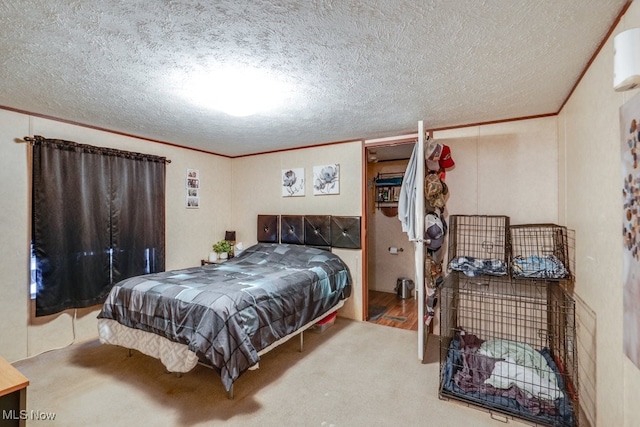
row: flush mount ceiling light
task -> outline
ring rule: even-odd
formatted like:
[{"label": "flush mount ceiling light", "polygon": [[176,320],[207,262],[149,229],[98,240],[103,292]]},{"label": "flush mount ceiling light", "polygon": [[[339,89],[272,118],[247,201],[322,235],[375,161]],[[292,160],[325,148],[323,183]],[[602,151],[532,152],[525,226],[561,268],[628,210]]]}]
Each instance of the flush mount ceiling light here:
[{"label": "flush mount ceiling light", "polygon": [[237,117],[242,117],[272,110],[283,104],[288,95],[288,88],[284,83],[268,73],[259,69],[243,68],[225,68],[223,69],[203,70],[195,72],[183,80],[181,86],[184,96],[193,102],[206,108],[210,108]]}]

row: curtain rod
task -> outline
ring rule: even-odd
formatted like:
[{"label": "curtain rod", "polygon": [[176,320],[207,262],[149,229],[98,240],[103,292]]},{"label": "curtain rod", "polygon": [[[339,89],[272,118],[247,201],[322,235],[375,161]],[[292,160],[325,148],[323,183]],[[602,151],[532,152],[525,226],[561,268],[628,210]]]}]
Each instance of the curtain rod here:
[{"label": "curtain rod", "polygon": [[71,141],[56,139],[51,139],[45,138],[39,135],[34,135],[33,137],[25,136],[23,139],[31,144],[50,144],[60,146],[66,146],[79,148],[91,152],[98,152],[103,154],[126,157],[131,157],[160,162],[171,163],[171,160],[164,157],[141,153],[104,147],[100,147],[86,144],[82,144]]}]

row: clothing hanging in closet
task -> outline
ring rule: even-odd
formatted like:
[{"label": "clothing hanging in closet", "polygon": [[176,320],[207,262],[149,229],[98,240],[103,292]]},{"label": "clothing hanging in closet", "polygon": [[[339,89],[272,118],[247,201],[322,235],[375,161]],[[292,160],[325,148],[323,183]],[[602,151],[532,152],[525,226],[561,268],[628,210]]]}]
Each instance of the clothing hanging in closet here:
[{"label": "clothing hanging in closet", "polygon": [[[400,196],[398,202],[398,218],[401,222],[402,226],[402,231],[407,233],[410,241],[417,240],[415,223],[416,219],[415,205],[416,185],[417,162],[421,160],[422,155],[418,151],[418,144],[415,144],[408,164],[404,176],[400,192]],[[424,219],[420,218],[421,222]]]}]

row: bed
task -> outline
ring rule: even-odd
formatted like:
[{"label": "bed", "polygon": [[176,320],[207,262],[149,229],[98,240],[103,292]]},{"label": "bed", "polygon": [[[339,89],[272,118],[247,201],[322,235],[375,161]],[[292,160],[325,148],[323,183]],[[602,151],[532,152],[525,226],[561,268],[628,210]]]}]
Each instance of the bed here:
[{"label": "bed", "polygon": [[[100,342],[137,350],[161,360],[169,372],[183,373],[192,369],[199,363],[212,367],[218,372],[230,399],[233,395],[233,383],[243,373],[258,366],[261,355],[310,327],[342,306],[351,293],[352,279],[347,265],[331,251],[332,247],[359,248],[360,217],[259,215],[258,220],[258,243],[226,262],[129,278],[114,285],[97,318]],[[289,243],[296,237],[296,243]]]}]

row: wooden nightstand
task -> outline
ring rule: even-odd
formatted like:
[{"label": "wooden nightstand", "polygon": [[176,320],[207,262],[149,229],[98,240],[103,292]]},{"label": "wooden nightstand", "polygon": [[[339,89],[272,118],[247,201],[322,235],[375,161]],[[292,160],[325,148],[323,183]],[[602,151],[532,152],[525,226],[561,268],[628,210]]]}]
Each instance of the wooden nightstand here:
[{"label": "wooden nightstand", "polygon": [[0,425],[5,426],[26,426],[26,389],[29,384],[29,380],[21,373],[4,359],[0,356]]}]

